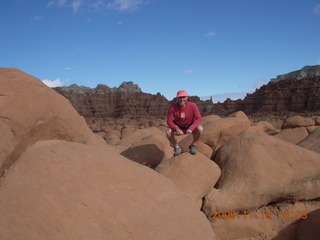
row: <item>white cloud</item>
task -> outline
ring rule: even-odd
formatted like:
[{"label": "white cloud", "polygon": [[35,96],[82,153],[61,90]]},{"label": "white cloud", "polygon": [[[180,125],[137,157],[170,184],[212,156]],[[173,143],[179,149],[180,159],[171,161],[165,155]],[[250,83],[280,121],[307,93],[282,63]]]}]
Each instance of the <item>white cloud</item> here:
[{"label": "white cloud", "polygon": [[108,10],[108,9],[117,11],[122,12],[131,12],[137,10],[141,5],[145,4],[151,0],[52,0],[47,3],[47,8],[54,7],[67,7],[72,8],[73,12],[73,13],[77,13],[80,8],[84,8],[90,11],[101,12]]},{"label": "white cloud", "polygon": [[316,14],[320,14],[320,4],[319,4],[315,6],[313,10],[314,13]]},{"label": "white cloud", "polygon": [[107,8],[115,10],[121,12],[130,11],[134,11],[138,9],[140,5],[144,4],[144,1],[142,0],[112,0],[114,1],[108,4],[107,3]]},{"label": "white cloud", "polygon": [[52,6],[63,7],[67,6],[67,0],[53,0],[55,1],[51,1],[47,4],[47,8],[51,7]]},{"label": "white cloud", "polygon": [[252,88],[256,89],[261,87],[261,86],[265,85],[267,81],[263,79],[261,79],[257,81],[252,85]]},{"label": "white cloud", "polygon": [[192,69],[188,69],[184,71],[184,73],[189,74],[193,74],[196,72]]},{"label": "white cloud", "polygon": [[42,16],[37,16],[33,17],[33,20],[34,22],[39,21],[44,19],[44,17]]},{"label": "white cloud", "polygon": [[66,67],[63,69],[67,71],[70,70],[72,69],[69,67]]},{"label": "white cloud", "polygon": [[205,36],[209,37],[213,37],[217,35],[215,32],[209,32],[205,34],[207,35]]},{"label": "white cloud", "polygon": [[47,86],[52,88],[53,87],[59,87],[63,86],[63,83],[62,82],[59,78],[53,81],[48,80],[48,79],[43,80],[42,82],[47,85]]},{"label": "white cloud", "polygon": [[72,8],[74,13],[76,13],[83,4],[84,2],[84,0],[74,0],[72,3]]}]

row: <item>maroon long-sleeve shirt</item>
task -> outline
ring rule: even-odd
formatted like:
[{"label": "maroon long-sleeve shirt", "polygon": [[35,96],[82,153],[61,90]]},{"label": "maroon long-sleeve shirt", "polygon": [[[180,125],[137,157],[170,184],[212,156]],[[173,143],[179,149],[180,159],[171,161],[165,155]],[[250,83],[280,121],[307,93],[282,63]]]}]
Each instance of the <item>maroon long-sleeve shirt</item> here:
[{"label": "maroon long-sleeve shirt", "polygon": [[193,124],[188,128],[193,131],[201,122],[202,118],[199,110],[196,104],[192,102],[187,102],[185,107],[181,108],[179,104],[177,103],[171,105],[168,111],[167,118],[167,123],[169,127],[173,130],[175,130],[179,127],[177,125]]}]

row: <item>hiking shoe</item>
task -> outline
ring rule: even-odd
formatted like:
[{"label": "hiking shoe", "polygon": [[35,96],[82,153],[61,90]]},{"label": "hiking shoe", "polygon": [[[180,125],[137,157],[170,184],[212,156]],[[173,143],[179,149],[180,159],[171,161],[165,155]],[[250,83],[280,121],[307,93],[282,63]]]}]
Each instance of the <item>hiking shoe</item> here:
[{"label": "hiking shoe", "polygon": [[196,148],[196,144],[191,144],[189,147],[189,153],[192,153],[190,154],[195,155],[197,152]]},{"label": "hiking shoe", "polygon": [[180,146],[176,146],[178,147],[175,147],[174,152],[174,156],[177,156],[181,154],[182,152],[182,148]]}]

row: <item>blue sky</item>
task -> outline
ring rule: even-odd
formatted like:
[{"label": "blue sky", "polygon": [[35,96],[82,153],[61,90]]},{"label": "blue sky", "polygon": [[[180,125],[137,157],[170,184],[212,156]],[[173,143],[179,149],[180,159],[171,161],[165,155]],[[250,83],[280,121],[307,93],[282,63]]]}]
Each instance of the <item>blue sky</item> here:
[{"label": "blue sky", "polygon": [[104,84],[110,87],[118,87],[123,81],[133,81],[145,92],[155,94],[159,92],[171,101],[179,89],[185,89],[192,95],[202,96],[219,95],[238,95],[242,92],[251,92],[278,75],[300,69],[304,66],[320,64],[320,0],[271,0],[265,1],[249,0],[115,0],[2,0],[0,4],[0,67],[11,67],[20,69],[52,85],[56,84],[68,86],[72,84],[94,87],[98,84]]}]

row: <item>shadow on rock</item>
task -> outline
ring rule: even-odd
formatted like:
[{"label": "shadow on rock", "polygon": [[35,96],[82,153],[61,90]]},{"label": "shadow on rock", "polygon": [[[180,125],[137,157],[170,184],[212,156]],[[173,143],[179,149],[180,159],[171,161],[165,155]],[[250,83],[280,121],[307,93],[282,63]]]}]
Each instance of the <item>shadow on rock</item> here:
[{"label": "shadow on rock", "polygon": [[289,225],[280,231],[278,235],[274,238],[271,240],[318,240],[320,235],[320,227],[319,229],[320,224],[319,222],[320,216],[320,209],[311,212],[306,215],[306,219],[299,219]]},{"label": "shadow on rock", "polygon": [[154,168],[158,166],[164,157],[164,152],[160,149],[159,149],[157,145],[153,144],[148,144],[146,145],[142,145],[130,148],[122,152],[121,151],[121,155],[135,162],[142,164],[151,168]]}]

